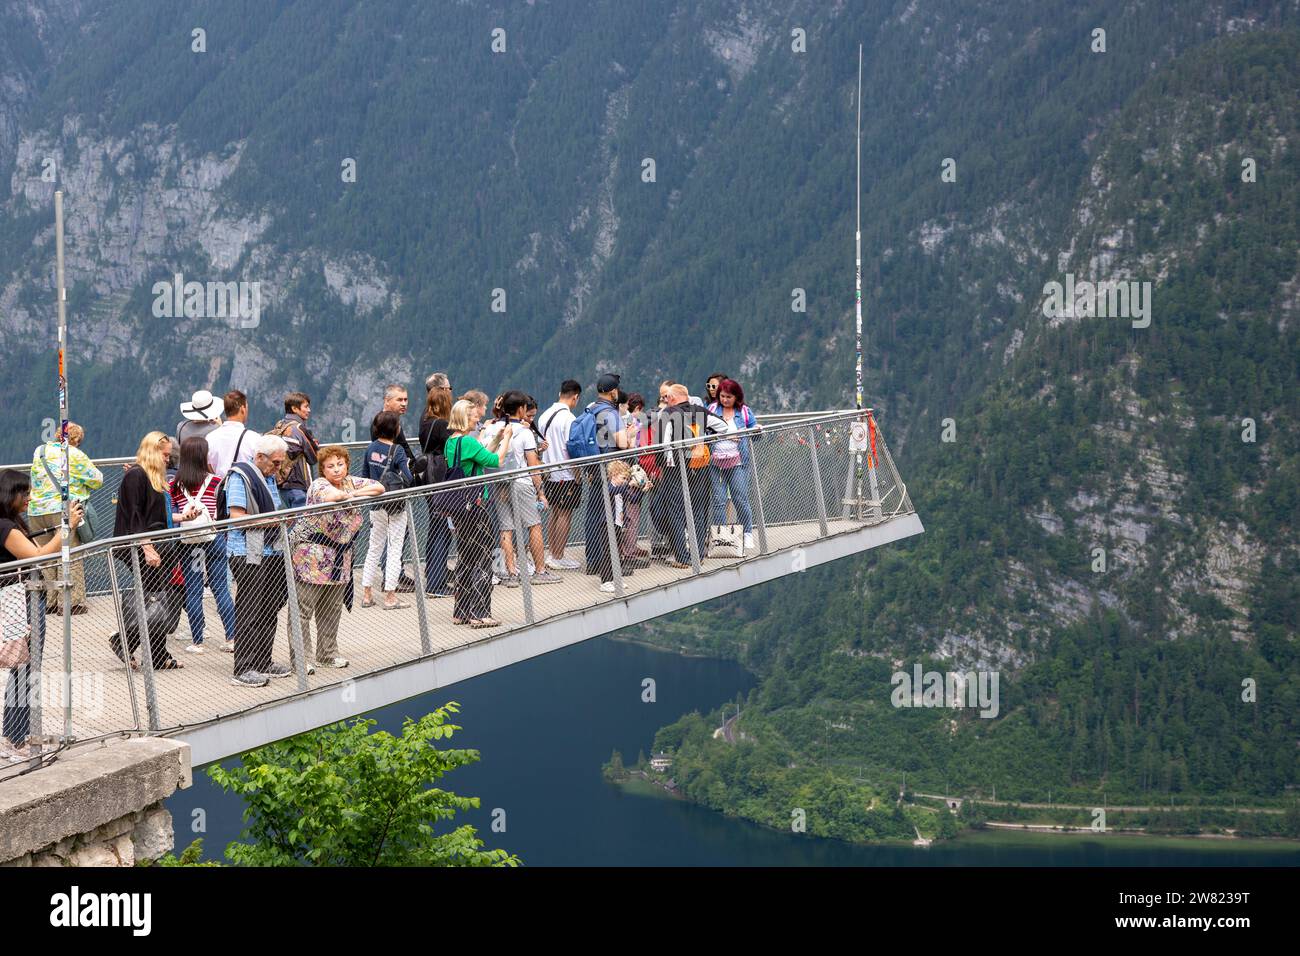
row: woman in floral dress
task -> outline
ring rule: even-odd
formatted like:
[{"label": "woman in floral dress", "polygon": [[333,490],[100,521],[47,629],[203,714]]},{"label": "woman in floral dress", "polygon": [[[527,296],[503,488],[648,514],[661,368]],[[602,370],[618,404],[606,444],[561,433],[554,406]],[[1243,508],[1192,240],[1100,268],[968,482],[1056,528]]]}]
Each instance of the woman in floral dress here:
[{"label": "woman in floral dress", "polygon": [[[291,557],[301,618],[302,639],[308,674],[314,672],[310,626],[313,615],[316,620],[316,667],[346,668],[348,661],[337,654],[337,633],[343,607],[351,610],[353,593],[352,574],[352,543],[363,524],[362,508],[339,508],[307,515],[297,521],[294,528]],[[327,445],[317,451],[319,476],[308,489],[306,506],[378,496],[385,490],[380,482],[349,474],[350,455],[342,445]],[[296,662],[291,648],[291,661]]]}]

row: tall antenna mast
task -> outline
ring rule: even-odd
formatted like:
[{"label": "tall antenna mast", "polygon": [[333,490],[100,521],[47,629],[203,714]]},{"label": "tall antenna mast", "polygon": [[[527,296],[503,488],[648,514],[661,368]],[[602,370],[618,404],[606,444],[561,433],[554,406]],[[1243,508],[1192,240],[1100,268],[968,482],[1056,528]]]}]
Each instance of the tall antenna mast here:
[{"label": "tall antenna mast", "polygon": [[[848,517],[850,509],[857,520],[866,520],[868,516],[879,518],[881,514],[875,470],[875,425],[870,409],[864,411],[863,390],[862,256],[861,251],[861,133],[863,47],[860,43],[857,93],[855,229],[855,409],[861,414],[854,424],[855,466],[846,483],[843,516]],[[863,450],[867,450],[867,467],[871,498],[865,499],[863,493]]]},{"label": "tall antenna mast", "polygon": [[[856,198],[855,258],[856,358],[855,381],[855,407],[860,412],[863,407],[863,392],[862,293],[861,228],[861,141],[862,74],[863,48],[860,43],[857,95],[856,155]],[[859,498],[861,489],[861,454],[857,459],[859,486]]]},{"label": "tall antenna mast", "polygon": [[72,735],[72,693],[70,669],[71,653],[71,630],[72,576],[69,551],[72,544],[70,516],[71,509],[70,480],[69,411],[66,360],[67,338],[64,240],[63,191],[55,191],[57,312],[58,322],[59,433],[63,458],[61,498],[62,510],[60,529],[60,574],[64,667],[63,699],[64,709],[64,741],[70,740]]}]

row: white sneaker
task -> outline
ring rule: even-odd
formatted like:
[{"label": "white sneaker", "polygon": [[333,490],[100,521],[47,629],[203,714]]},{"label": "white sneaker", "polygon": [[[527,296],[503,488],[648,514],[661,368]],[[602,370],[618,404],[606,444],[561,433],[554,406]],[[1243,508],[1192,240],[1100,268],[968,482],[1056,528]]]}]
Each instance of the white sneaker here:
[{"label": "white sneaker", "polygon": [[199,644],[191,643],[183,648],[185,652],[196,654],[200,654],[205,653],[206,650],[203,644]]},{"label": "white sneaker", "polygon": [[578,560],[569,558],[564,558],[557,561],[557,566],[563,570],[579,570],[582,566]]},{"label": "white sneaker", "polygon": [[755,548],[754,538],[752,533],[744,533],[744,547],[747,551]]},{"label": "white sneaker", "polygon": [[599,587],[599,591],[606,593],[615,593],[615,585],[613,581],[603,582]]},{"label": "white sneaker", "polygon": [[12,744],[6,739],[0,737],[0,760],[6,760],[12,763],[22,763],[30,758],[30,747],[18,747]]}]

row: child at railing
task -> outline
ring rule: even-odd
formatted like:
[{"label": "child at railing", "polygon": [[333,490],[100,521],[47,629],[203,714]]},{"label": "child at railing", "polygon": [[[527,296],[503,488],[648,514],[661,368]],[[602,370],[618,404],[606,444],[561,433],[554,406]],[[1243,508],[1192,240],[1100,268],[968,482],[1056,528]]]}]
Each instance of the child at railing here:
[{"label": "child at railing", "polygon": [[638,547],[641,510],[646,495],[654,485],[639,464],[622,461],[614,461],[609,464],[610,490],[614,522],[618,530],[621,566],[626,567],[649,567],[649,553]]}]

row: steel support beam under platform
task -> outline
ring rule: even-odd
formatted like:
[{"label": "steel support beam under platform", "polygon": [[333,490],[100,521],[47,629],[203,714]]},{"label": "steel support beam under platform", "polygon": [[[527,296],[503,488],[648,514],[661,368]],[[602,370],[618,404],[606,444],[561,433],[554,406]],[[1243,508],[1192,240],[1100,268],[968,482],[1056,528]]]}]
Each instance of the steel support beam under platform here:
[{"label": "steel support beam under platform", "polygon": [[650,590],[633,593],[625,599],[582,609],[427,657],[365,674],[354,680],[325,687],[168,734],[191,744],[193,766],[220,760],[275,741],[400,702],[509,665],[797,572],[794,563],[798,557],[801,568],[817,566],[924,532],[916,514],[906,514],[872,526],[843,531],[803,545],[709,569]]}]

